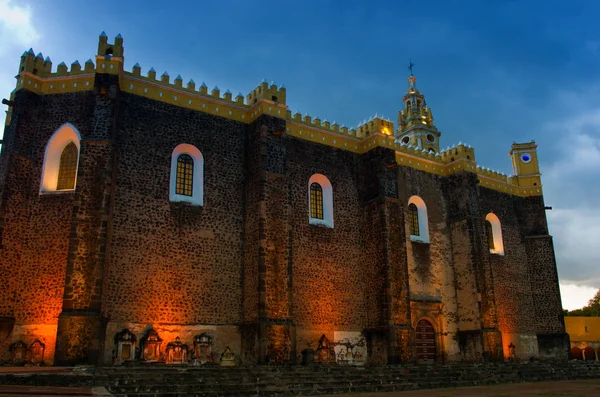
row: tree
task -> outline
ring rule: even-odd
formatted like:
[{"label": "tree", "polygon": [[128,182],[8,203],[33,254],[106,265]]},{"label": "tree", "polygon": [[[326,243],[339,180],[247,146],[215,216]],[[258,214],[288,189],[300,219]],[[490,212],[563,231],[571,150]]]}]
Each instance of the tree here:
[{"label": "tree", "polygon": [[564,316],[583,316],[596,317],[600,317],[600,288],[596,293],[593,298],[588,301],[588,305],[583,307],[583,308],[570,311],[564,309]]}]

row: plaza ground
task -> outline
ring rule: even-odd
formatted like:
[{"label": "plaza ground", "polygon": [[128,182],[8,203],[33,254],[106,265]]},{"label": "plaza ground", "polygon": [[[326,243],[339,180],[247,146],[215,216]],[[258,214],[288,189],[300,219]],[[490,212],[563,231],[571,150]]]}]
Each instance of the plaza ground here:
[{"label": "plaza ground", "polygon": [[[422,390],[397,392],[359,393],[336,394],[330,395],[321,395],[318,397],[341,397],[345,396],[360,397],[503,397],[507,396],[530,397],[554,396],[569,397],[595,397],[600,396],[600,378],[590,380],[561,381],[551,382],[519,383],[484,386]],[[77,397],[87,396],[108,397],[112,395],[103,388],[74,388],[52,387],[16,386],[0,385],[0,397],[13,396],[23,397],[27,396],[46,397],[54,396]]]},{"label": "plaza ground", "polygon": [[[457,388],[450,388],[395,392],[365,393],[358,393],[344,394],[353,397],[506,397],[504,396],[525,397],[558,396],[565,397],[596,397],[600,396],[600,379],[593,379],[591,380],[583,380],[544,382],[518,383]],[[339,397],[344,395],[336,394],[319,397]]]}]

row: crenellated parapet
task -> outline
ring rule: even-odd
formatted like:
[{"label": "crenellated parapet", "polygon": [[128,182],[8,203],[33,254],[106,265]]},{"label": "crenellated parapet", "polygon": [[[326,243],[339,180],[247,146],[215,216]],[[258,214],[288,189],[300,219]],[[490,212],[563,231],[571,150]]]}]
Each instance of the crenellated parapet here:
[{"label": "crenellated parapet", "polygon": [[284,105],[286,104],[286,89],[283,85],[277,86],[274,82],[268,83],[265,79],[251,92],[247,96],[247,104],[251,106],[257,103],[262,100],[274,103],[278,103]]},{"label": "crenellated parapet", "polygon": [[240,93],[234,97],[228,89],[223,94],[217,85],[211,89],[203,82],[198,87],[192,78],[185,85],[183,79],[179,74],[172,80],[168,72],[163,72],[158,78],[155,68],[150,68],[144,75],[141,66],[136,63],[133,67],[131,72],[125,71],[122,76],[121,90],[136,95],[167,103],[213,114],[243,122],[250,122],[247,112],[250,107],[244,103],[244,96]]},{"label": "crenellated parapet", "polygon": [[[122,35],[117,35],[111,43],[103,31],[99,38],[96,60],[89,59],[82,65],[78,60],[68,65],[62,61],[53,71],[51,59],[30,49],[21,56],[16,90],[25,89],[41,94],[57,94],[92,90],[96,74],[111,74],[118,77],[120,91],[127,93],[249,124],[262,115],[267,115],[287,120],[285,134],[301,139],[357,153],[364,153],[379,147],[384,147],[395,151],[397,164],[444,176],[460,172],[471,172],[478,175],[481,186],[517,195],[541,195],[541,185],[535,143],[513,144],[511,151],[515,176],[510,176],[477,166],[474,148],[462,142],[440,151],[439,142],[441,134],[434,125],[432,114],[423,94],[416,88],[416,79],[412,74],[409,78],[409,88],[403,99],[405,109],[400,112],[397,129],[392,121],[376,114],[355,127],[351,127],[319,117],[292,111],[286,104],[286,87],[264,80],[245,96],[241,93],[234,96],[229,90],[222,91],[217,85],[211,88],[203,82],[199,85],[192,79],[185,82],[179,74],[173,79],[167,71],[159,75],[153,67],[146,71],[137,63],[128,71],[124,70],[124,48]],[[9,104],[6,121],[10,124],[12,109]]]}]

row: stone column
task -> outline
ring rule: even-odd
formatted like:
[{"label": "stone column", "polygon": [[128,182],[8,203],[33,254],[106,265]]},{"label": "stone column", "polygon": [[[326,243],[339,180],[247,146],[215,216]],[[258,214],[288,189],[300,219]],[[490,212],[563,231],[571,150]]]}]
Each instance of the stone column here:
[{"label": "stone column", "polygon": [[[487,243],[484,237],[484,218],[481,213],[477,188],[477,175],[469,172],[462,172],[446,178],[444,182],[444,191],[448,205],[448,222],[452,240],[453,263],[457,288],[458,314],[458,330],[459,344],[463,344],[463,348],[470,346],[470,351],[465,352],[469,359],[479,359],[484,352],[492,360],[502,360],[503,356],[501,335],[498,328],[493,282],[492,271],[487,254]],[[481,331],[478,338],[473,331]]]},{"label": "stone column", "polygon": [[552,237],[548,233],[544,201],[542,196],[521,198],[521,216],[525,231],[525,237],[524,242],[527,255],[527,265],[529,273],[533,303],[535,310],[535,329],[537,334],[539,355],[545,357],[568,359],[570,352],[570,341],[565,329],[555,254]]},{"label": "stone column", "polygon": [[[362,197],[366,219],[365,229],[370,231],[370,241],[365,242],[376,245],[367,249],[376,251],[379,266],[373,271],[384,275],[384,283],[381,291],[368,291],[382,296],[375,299],[381,302],[376,324],[369,324],[370,333],[377,335],[383,331],[385,338],[386,359],[388,364],[411,361],[414,348],[410,309],[408,268],[406,258],[406,245],[404,209],[398,198],[398,177],[394,150],[378,148],[366,153],[363,157],[362,182]],[[374,364],[383,364],[387,362],[371,360]],[[371,354],[375,349],[374,343],[372,343]]]},{"label": "stone column", "polygon": [[263,364],[271,362],[280,363],[294,362],[296,356],[292,309],[292,271],[290,211],[288,178],[286,174],[285,120],[267,116],[260,116],[249,128],[249,138],[247,148],[247,173],[246,198],[244,280],[244,324],[242,328],[242,358],[246,364],[254,361]]},{"label": "stone column", "polygon": [[112,75],[96,74],[94,91],[95,101],[90,120],[90,135],[82,137],[78,170],[76,190],[73,206],[63,302],[63,308],[59,317],[56,346],[55,365],[96,364],[100,358],[105,324],[101,312],[102,291],[107,249],[109,244],[108,236],[110,225],[110,211],[112,200],[116,149],[114,144],[119,86],[118,76]]}]

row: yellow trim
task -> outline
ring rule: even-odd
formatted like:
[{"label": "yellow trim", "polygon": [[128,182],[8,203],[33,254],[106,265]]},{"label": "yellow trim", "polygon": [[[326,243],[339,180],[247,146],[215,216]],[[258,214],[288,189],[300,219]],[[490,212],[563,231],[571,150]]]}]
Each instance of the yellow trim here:
[{"label": "yellow trim", "polygon": [[[381,146],[394,150],[397,164],[442,176],[446,176],[463,171],[476,173],[480,180],[480,186],[521,197],[543,195],[539,175],[511,177],[476,167],[474,149],[461,144],[447,151],[442,151],[438,155],[396,143],[395,137],[390,134],[394,129],[394,123],[376,118],[356,130],[347,128],[307,116],[293,115],[286,105],[266,99],[259,99],[256,104],[249,106],[228,93],[221,96],[220,92],[215,90],[209,94],[206,87],[201,87],[198,92],[193,85],[184,88],[180,79],[171,84],[167,75],[156,81],[154,72],[149,73],[150,77],[139,76],[139,69],[132,72],[122,71],[122,58],[96,56],[96,71],[100,73],[120,74],[121,91],[135,95],[248,124],[264,114],[287,120],[286,133],[297,138],[361,154]],[[95,76],[88,65],[85,70],[74,70],[68,73],[63,69],[47,78],[27,72],[22,72],[18,78],[17,86],[39,94],[59,94],[92,90]],[[6,118],[7,126],[10,121],[11,107]],[[357,137],[366,134],[370,134],[363,138]]]}]

